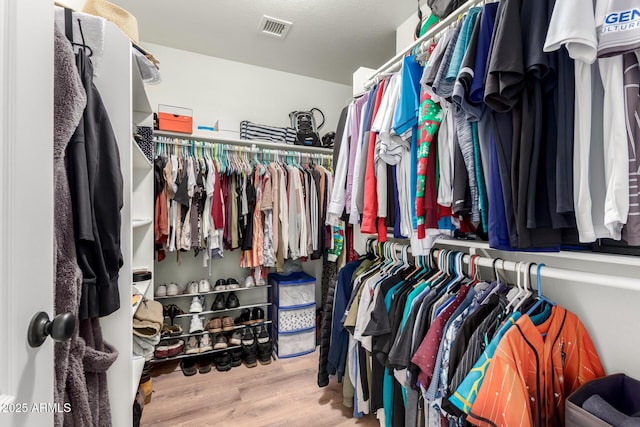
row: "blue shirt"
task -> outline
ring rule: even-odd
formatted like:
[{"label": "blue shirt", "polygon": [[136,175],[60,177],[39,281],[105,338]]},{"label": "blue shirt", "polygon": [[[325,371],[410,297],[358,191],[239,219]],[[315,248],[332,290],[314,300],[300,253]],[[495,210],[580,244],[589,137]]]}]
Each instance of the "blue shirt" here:
[{"label": "blue shirt", "polygon": [[336,374],[338,382],[341,382],[344,374],[346,361],[348,342],[348,333],[343,325],[342,318],[351,297],[352,289],[352,278],[355,271],[361,264],[363,260],[356,260],[346,264],[339,272],[334,295],[334,304],[332,320],[331,336],[327,362],[327,372],[332,375]]},{"label": "blue shirt", "polygon": [[480,31],[476,53],[474,69],[474,73],[469,96],[470,100],[475,103],[482,103],[484,99],[484,83],[491,42],[497,9],[498,7],[498,2],[490,3],[484,5],[480,20]]}]

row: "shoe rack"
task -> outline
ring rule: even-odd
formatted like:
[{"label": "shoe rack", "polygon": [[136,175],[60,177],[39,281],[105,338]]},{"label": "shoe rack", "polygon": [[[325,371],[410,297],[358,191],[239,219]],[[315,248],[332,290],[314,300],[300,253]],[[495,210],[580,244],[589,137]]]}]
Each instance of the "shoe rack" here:
[{"label": "shoe rack", "polygon": [[[163,335],[161,342],[176,339],[183,340],[185,345],[181,354],[169,357],[152,359],[150,363],[157,363],[232,350],[241,346],[228,344],[225,348],[209,350],[190,354],[185,353],[188,340],[192,337],[199,338],[207,334],[211,335],[211,343],[215,345],[216,337],[221,334],[231,335],[234,331],[243,330],[248,327],[257,327],[271,325],[272,321],[268,318],[270,310],[268,309],[271,305],[269,288],[271,288],[270,283],[263,286],[242,287],[224,290],[214,290],[206,292],[161,296],[153,298],[166,306],[170,304],[176,304],[185,314],[178,314],[173,317],[165,316],[165,324],[179,324],[183,332],[177,335]],[[244,309],[250,310],[254,308],[264,308],[264,320],[245,324],[236,324],[230,329],[217,332],[210,332],[206,330],[199,332],[189,333],[190,320],[192,316],[200,316],[204,327],[213,317],[229,316],[234,319],[238,318]],[[206,309],[212,307],[216,297],[221,294],[225,296],[225,303],[231,293],[235,293],[240,302],[240,306],[216,310]],[[200,296],[204,297],[205,303],[202,312],[189,313],[189,308],[192,298]]]}]

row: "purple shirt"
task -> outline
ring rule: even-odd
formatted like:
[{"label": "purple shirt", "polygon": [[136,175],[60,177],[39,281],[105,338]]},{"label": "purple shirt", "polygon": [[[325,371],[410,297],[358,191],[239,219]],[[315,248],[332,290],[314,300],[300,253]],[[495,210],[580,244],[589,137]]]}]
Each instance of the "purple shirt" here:
[{"label": "purple shirt", "polygon": [[357,147],[359,143],[360,135],[360,129],[362,110],[364,106],[367,102],[369,97],[369,92],[368,92],[355,101],[352,112],[351,123],[351,133],[349,157],[345,201],[346,211],[349,215],[350,211],[355,159]]}]

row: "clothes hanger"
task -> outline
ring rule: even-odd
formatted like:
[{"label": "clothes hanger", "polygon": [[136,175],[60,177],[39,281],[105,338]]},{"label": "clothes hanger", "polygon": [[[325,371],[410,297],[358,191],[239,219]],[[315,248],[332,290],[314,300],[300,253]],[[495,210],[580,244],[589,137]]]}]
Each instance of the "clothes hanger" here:
[{"label": "clothes hanger", "polygon": [[538,301],[528,310],[526,314],[530,316],[541,304],[546,303],[552,306],[555,306],[555,303],[548,299],[542,294],[541,287],[541,279],[540,272],[541,268],[545,266],[544,262],[537,265],[536,274],[537,295]]},{"label": "clothes hanger", "polygon": [[88,57],[93,57],[93,51],[90,46],[86,44],[82,28],[81,20],[78,18],[76,19],[78,24],[80,34],[82,43],[78,43],[73,40],[73,22],[72,18],[73,10],[65,7],[64,9],[65,19],[65,29],[66,35],[69,40],[70,44],[74,47],[78,47],[82,49]]},{"label": "clothes hanger", "polygon": [[534,263],[530,262],[523,265],[523,280],[522,287],[523,291],[521,297],[519,294],[519,299],[517,303],[514,307],[514,311],[520,311],[523,304],[531,297],[532,293],[529,287],[529,275],[528,273],[530,268]]},{"label": "clothes hanger", "polygon": [[516,299],[521,292],[519,280],[520,278],[519,273],[518,275],[521,262],[516,262],[515,270],[517,279],[515,283],[511,284],[513,285],[507,294],[506,297],[509,302],[505,308],[508,311],[512,311],[513,305],[517,302]]}]

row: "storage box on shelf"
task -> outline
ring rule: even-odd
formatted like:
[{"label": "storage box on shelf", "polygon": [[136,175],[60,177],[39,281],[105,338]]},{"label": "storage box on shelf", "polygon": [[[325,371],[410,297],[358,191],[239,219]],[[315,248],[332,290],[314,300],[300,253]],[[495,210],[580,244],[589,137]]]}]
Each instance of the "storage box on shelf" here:
[{"label": "storage box on shelf", "polygon": [[274,274],[269,275],[269,283],[272,287],[274,304],[273,309],[272,333],[275,353],[281,358],[293,357],[314,352],[316,343],[316,325],[315,278],[303,272],[296,272],[288,275]]}]

